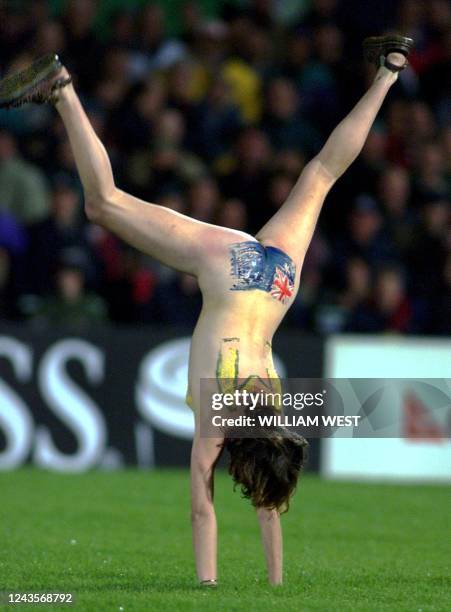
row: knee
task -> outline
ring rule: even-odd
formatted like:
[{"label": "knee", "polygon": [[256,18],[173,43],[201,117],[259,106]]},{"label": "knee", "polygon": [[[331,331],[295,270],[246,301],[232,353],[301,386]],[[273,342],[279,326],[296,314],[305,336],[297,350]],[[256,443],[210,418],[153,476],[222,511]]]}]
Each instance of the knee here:
[{"label": "knee", "polygon": [[336,166],[331,161],[328,156],[321,152],[310,161],[312,172],[316,177],[322,188],[326,187],[327,191],[329,191],[340,175],[339,171]]},{"label": "knee", "polygon": [[85,195],[85,202],[84,206],[86,215],[90,222],[101,225],[105,210],[106,206],[106,201],[104,197],[98,196]]},{"label": "knee", "polygon": [[102,199],[94,196],[85,195],[85,213],[89,220],[93,223],[99,223],[102,215],[102,209],[104,206]]}]

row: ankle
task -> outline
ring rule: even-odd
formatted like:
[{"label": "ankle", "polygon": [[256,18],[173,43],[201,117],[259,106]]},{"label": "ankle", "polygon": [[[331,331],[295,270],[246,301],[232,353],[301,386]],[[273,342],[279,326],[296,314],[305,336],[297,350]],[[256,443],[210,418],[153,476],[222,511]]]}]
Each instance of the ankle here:
[{"label": "ankle", "polygon": [[377,71],[375,78],[375,82],[381,81],[385,82],[389,87],[396,82],[398,78],[399,73],[393,72],[384,66],[381,66]]},{"label": "ankle", "polygon": [[406,57],[402,53],[396,52],[391,52],[384,58],[380,58],[382,64],[378,71],[376,76],[376,80],[380,80],[382,78],[387,79],[390,84],[393,84],[397,80],[399,73],[408,63]]},{"label": "ankle", "polygon": [[74,94],[75,96],[75,91],[71,82],[63,87],[57,90],[56,95],[57,93],[57,99],[56,104],[59,104],[61,102],[68,101],[73,98]]},{"label": "ankle", "polygon": [[[58,89],[55,92],[55,98],[54,105],[58,110],[62,107],[69,105],[76,99],[76,93],[72,83],[69,83]],[[64,76],[60,78],[65,78]]]}]

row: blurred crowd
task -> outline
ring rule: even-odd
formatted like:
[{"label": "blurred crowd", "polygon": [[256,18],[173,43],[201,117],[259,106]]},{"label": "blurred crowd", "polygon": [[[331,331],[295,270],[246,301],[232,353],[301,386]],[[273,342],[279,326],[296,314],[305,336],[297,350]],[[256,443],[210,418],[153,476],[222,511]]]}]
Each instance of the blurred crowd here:
[{"label": "blurred crowd", "polygon": [[[216,17],[206,16],[196,1],[180,2],[178,35],[169,34],[163,3],[123,3],[124,9],[111,13],[107,25],[99,30],[96,20],[100,0],[66,0],[55,14],[49,1],[0,3],[0,75],[22,68],[39,55],[56,51],[72,73],[81,99],[97,132],[109,152],[118,186],[133,194],[201,220],[255,233],[283,203],[307,160],[318,151],[333,128],[358,100],[374,76],[374,67],[364,65],[360,43],[365,36],[395,30],[413,37],[417,43],[409,65],[393,88],[359,158],[334,187],[327,200],[302,273],[301,290],[284,324],[325,334],[333,331],[450,334],[451,306],[451,241],[450,222],[451,158],[451,4],[446,0],[382,0],[373,3],[332,0],[218,2]],[[174,272],[131,249],[102,228],[89,224],[83,213],[83,195],[69,143],[57,113],[49,106],[29,106],[0,113],[0,318],[82,326],[100,322],[193,325],[202,302],[195,278]]]}]

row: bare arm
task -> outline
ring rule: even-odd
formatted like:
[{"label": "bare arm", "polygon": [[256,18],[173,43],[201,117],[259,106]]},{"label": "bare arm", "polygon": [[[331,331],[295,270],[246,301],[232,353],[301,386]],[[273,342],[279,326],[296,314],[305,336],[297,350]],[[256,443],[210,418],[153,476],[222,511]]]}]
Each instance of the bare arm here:
[{"label": "bare arm", "polygon": [[260,526],[268,573],[269,582],[274,585],[278,585],[282,584],[283,576],[283,552],[282,533],[279,513],[275,510],[268,510],[264,508],[257,508],[257,514]]},{"label": "bare arm", "polygon": [[217,581],[217,529],[216,518],[213,501],[214,491],[214,468],[222,449],[222,439],[210,438],[200,438],[198,432],[194,438],[191,457],[191,490],[192,504],[191,513],[193,536],[193,543],[195,556],[197,576],[200,582],[207,581]]}]

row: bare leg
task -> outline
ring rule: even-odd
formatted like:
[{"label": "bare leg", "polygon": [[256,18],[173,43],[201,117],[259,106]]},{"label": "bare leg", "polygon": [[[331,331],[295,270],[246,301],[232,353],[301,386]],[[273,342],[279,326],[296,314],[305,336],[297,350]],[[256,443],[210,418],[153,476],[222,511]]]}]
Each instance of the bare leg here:
[{"label": "bare leg", "polygon": [[[335,129],[318,155],[307,164],[289,197],[282,207],[259,232],[256,237],[265,244],[278,246],[287,252],[297,264],[299,270],[310,242],[325,197],[336,180],[341,176],[360,153],[374,120],[390,88],[397,79],[397,75],[382,66],[378,71],[371,87],[348,115]],[[403,65],[405,59],[402,54],[392,53],[388,56],[394,64]]]},{"label": "bare leg", "polygon": [[205,259],[204,254],[206,249],[214,250],[221,242],[227,230],[191,219],[178,213],[160,206],[144,202],[116,188],[108,155],[86,116],[79,99],[71,84],[60,90],[59,97],[56,107],[66,128],[84,189],[86,214],[94,222],[100,224],[117,234],[125,241],[140,250],[179,270],[197,275]]}]

